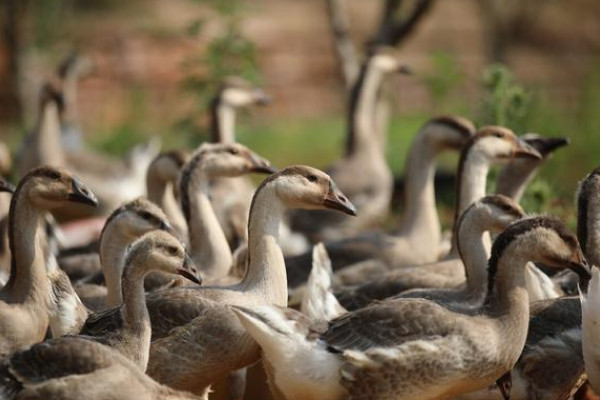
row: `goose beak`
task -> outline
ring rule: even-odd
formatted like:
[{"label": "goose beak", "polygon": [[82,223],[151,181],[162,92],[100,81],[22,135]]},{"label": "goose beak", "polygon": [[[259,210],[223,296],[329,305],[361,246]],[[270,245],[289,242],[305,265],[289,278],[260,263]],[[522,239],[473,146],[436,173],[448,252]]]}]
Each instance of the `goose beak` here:
[{"label": "goose beak", "polygon": [[15,189],[16,189],[15,186],[8,182],[2,179],[0,179],[0,192],[3,192],[14,193]]},{"label": "goose beak", "polygon": [[521,139],[517,139],[516,146],[514,150],[513,156],[517,158],[524,158],[543,159],[542,155],[532,146],[528,144],[528,143]]},{"label": "goose beak", "polygon": [[269,105],[272,101],[272,97],[262,90],[259,89],[255,91],[255,100],[256,104],[261,106],[265,106]]},{"label": "goose beak", "polygon": [[199,285],[203,284],[202,283],[202,278],[195,267],[194,268],[194,263],[186,253],[182,267],[177,270],[178,274],[182,276]]},{"label": "goose beak", "polygon": [[538,137],[530,139],[525,138],[524,141],[537,150],[544,157],[548,155],[556,150],[569,144],[570,144],[570,139],[566,137]]},{"label": "goose beak", "polygon": [[334,182],[330,180],[329,190],[324,200],[323,204],[325,208],[340,211],[344,213],[352,216],[356,216],[356,208],[347,198],[337,187]]},{"label": "goose beak", "polygon": [[591,278],[591,270],[585,258],[582,253],[580,253],[569,263],[568,268],[577,273],[581,281],[589,281]]},{"label": "goose beak", "polygon": [[68,195],[68,200],[72,202],[80,203],[89,205],[94,206],[98,206],[98,201],[96,197],[91,190],[86,187],[77,177],[73,177],[72,184],[72,191]]}]

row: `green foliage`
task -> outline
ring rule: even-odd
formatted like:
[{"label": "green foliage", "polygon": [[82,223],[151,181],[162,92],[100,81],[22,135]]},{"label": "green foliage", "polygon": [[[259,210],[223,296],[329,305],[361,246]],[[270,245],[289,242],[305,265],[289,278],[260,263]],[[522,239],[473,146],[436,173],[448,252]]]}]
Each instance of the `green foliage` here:
[{"label": "green foliage", "polygon": [[[207,137],[206,128],[198,125],[198,118],[206,114],[211,100],[224,78],[231,76],[241,76],[252,82],[257,82],[259,78],[256,57],[256,50],[253,42],[246,38],[243,34],[240,27],[240,16],[243,11],[243,3],[239,0],[196,0],[197,2],[210,6],[215,13],[220,23],[224,28],[222,33],[209,41],[206,49],[201,56],[195,56],[185,61],[184,67],[187,71],[182,84],[183,90],[194,97],[195,101],[193,109],[176,124],[176,129],[187,135],[189,145],[195,145],[203,138]],[[197,36],[202,33],[205,23],[204,19],[198,18],[186,28],[188,35]]]},{"label": "green foliage", "polygon": [[524,128],[531,107],[532,99],[532,93],[521,86],[509,69],[500,64],[492,64],[483,73],[484,97],[481,123],[499,125],[508,127],[520,133]]},{"label": "green foliage", "polygon": [[463,75],[454,57],[449,53],[442,51],[438,51],[433,53],[430,57],[433,69],[429,74],[425,75],[422,81],[427,88],[436,109],[442,108],[446,105],[449,96],[458,86],[462,82]]}]

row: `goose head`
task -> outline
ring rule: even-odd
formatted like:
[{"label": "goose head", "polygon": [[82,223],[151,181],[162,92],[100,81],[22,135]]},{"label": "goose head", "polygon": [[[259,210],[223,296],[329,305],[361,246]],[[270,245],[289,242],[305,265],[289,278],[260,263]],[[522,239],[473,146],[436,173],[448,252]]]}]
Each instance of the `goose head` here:
[{"label": "goose head", "polygon": [[229,106],[233,108],[238,108],[247,107],[253,105],[267,105],[271,102],[271,98],[264,90],[253,85],[241,77],[232,77],[225,80],[221,86],[216,101],[221,104]]},{"label": "goose head", "polygon": [[428,121],[425,127],[427,134],[427,139],[431,141],[439,150],[448,149],[460,150],[474,135],[476,131],[473,123],[469,119],[454,115],[447,115],[434,118]]},{"label": "goose head", "polygon": [[167,218],[163,211],[156,205],[147,199],[139,198],[129,202],[118,208],[109,216],[105,224],[101,237],[101,243],[102,243],[108,227],[112,226],[124,236],[132,240],[136,239],[150,231],[159,230],[165,231],[174,236],[178,236],[168,222]]},{"label": "goose head", "polygon": [[179,150],[173,150],[175,151],[164,152],[155,157],[148,168],[148,179],[154,179],[164,183],[173,182],[177,182],[181,169],[190,158],[190,154],[185,151]]},{"label": "goose head", "polygon": [[525,158],[542,159],[541,154],[534,148],[523,140],[519,138],[510,130],[506,128],[498,126],[487,126],[480,129],[465,146],[462,152],[467,153],[473,150],[478,150],[479,155],[489,160],[499,161],[508,160],[514,158]]},{"label": "goose head", "polygon": [[76,77],[77,79],[89,76],[94,70],[94,65],[92,60],[88,57],[76,51],[72,51],[68,56],[63,59],[58,68],[58,75],[61,79],[65,79],[70,75]]},{"label": "goose head", "polygon": [[413,72],[400,60],[400,54],[397,49],[387,46],[378,46],[372,50],[368,62],[369,66],[385,74],[399,73],[404,74],[410,74]]},{"label": "goose head", "polygon": [[265,180],[261,185],[274,185],[278,197],[290,208],[313,209],[328,209],[340,211],[353,216],[356,215],[356,208],[341,191],[337,187],[333,180],[326,174],[318,169],[307,166],[298,165],[291,166],[273,175]]},{"label": "goose head", "polygon": [[504,252],[509,249],[528,261],[540,262],[547,266],[560,269],[569,268],[578,274],[581,278],[588,280],[590,276],[590,271],[576,236],[566,228],[562,222],[555,218],[538,216],[530,218],[522,219],[509,226],[496,240],[493,245],[490,266],[495,265]]},{"label": "goose head", "polygon": [[143,265],[147,272],[152,270],[175,274],[178,274],[200,285],[202,280],[193,262],[186,252],[183,244],[175,237],[166,231],[156,230],[147,233],[130,245],[127,250],[125,258],[125,265]]},{"label": "goose head", "polygon": [[233,177],[255,172],[258,173],[272,173],[277,170],[271,166],[269,161],[263,158],[243,145],[236,143],[224,144],[226,143],[204,143],[197,151],[192,158],[184,167],[182,173],[182,183],[197,174],[201,173],[210,178],[223,177]]},{"label": "goose head", "polygon": [[[28,173],[20,182],[15,193],[17,194],[21,193],[26,195],[30,202],[40,208],[49,210],[58,207],[63,206],[70,202],[75,203],[80,203],[93,206],[97,206],[98,202],[93,192],[84,185],[80,180],[65,169],[46,166],[42,166],[35,169]],[[19,197],[15,194],[13,201]]]}]

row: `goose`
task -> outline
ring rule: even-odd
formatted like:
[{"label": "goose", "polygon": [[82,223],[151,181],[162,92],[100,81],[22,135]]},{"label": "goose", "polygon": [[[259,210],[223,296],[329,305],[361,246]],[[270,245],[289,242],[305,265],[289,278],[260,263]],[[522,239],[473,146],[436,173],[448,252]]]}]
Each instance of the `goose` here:
[{"label": "goose", "polygon": [[8,147],[4,142],[0,141],[0,176],[8,176],[12,169],[12,157],[10,151]]},{"label": "goose", "polygon": [[[145,302],[144,281],[145,276],[151,271],[161,271],[167,273],[181,275],[200,285],[201,280],[191,260],[185,251],[183,244],[169,233],[161,230],[156,230],[147,233],[130,245],[125,256],[122,281],[122,293],[123,303],[119,306],[105,311],[90,315],[85,322],[80,334],[92,337],[96,340],[118,350],[122,354],[134,362],[141,370],[145,372],[148,361],[151,333],[151,324]],[[106,320],[111,322],[107,327]]]},{"label": "goose", "polygon": [[15,187],[7,181],[1,178],[0,179],[0,287],[4,285],[8,280],[10,271],[10,256],[8,234],[8,216],[10,204],[10,199],[13,192],[14,194]]},{"label": "goose", "polygon": [[[378,225],[388,213],[393,189],[393,177],[385,157],[385,137],[380,137],[376,121],[376,105],[380,89],[390,74],[397,73],[409,73],[408,68],[401,63],[397,50],[383,46],[373,50],[368,56],[352,89],[348,106],[345,155],[333,165],[326,170],[357,207],[358,217],[350,221],[328,214],[297,211],[291,215],[291,229],[306,234],[311,242],[340,240],[345,237],[354,236],[364,230]],[[310,252],[308,253],[306,275],[310,269]]]},{"label": "goose", "polygon": [[[487,173],[491,165],[516,157],[540,158],[539,153],[534,149],[519,139],[511,131],[501,127],[484,127],[479,130],[462,149],[457,173],[458,177],[456,185],[457,197],[455,208],[455,230],[459,215],[472,203],[485,195]],[[342,282],[346,285],[359,285],[352,289],[360,297],[366,298],[368,302],[374,299],[381,299],[383,295],[389,296],[398,293],[395,288],[399,286],[403,291],[412,287],[406,287],[403,278],[404,273],[393,270],[416,265],[403,263],[403,258],[382,257],[372,260],[367,260],[345,268],[335,273],[334,282]],[[457,235],[453,234],[453,243],[451,253],[443,260],[443,264],[452,266],[449,271],[462,271],[462,263],[459,257],[456,242]],[[409,254],[413,250],[409,247],[403,250]],[[438,262],[431,264],[431,268],[435,269]],[[453,287],[456,281],[450,283]],[[373,279],[373,275],[379,278]]]},{"label": "goose", "polygon": [[109,347],[80,337],[65,337],[50,340],[34,345],[27,350],[16,352],[0,364],[0,392],[4,398],[11,400],[38,399],[51,399],[74,400],[84,399],[95,400],[127,400],[131,399],[146,400],[190,400],[199,398],[189,393],[178,391],[157,383],[142,372],[133,362]]},{"label": "goose", "polygon": [[151,201],[160,206],[167,216],[172,226],[182,239],[186,239],[188,235],[186,222],[175,196],[178,188],[177,186],[181,169],[187,161],[189,161],[190,156],[187,152],[178,150],[160,153],[151,163],[146,174],[147,198]]},{"label": "goose", "polygon": [[261,173],[271,173],[276,172],[267,159],[262,158],[243,145],[235,143],[226,144],[218,143],[214,144],[206,143],[198,148],[194,155],[182,169],[180,181],[181,205],[188,227],[191,257],[201,270],[202,274],[209,280],[214,280],[226,277],[231,269],[233,259],[227,239],[212,207],[210,199],[211,194],[209,185],[211,180],[217,178],[224,179],[254,172]]},{"label": "goose", "polygon": [[599,325],[598,310],[600,310],[600,269],[595,266],[592,269],[592,278],[589,285],[587,294],[580,294],[581,302],[582,324],[581,340],[583,357],[586,373],[591,387],[596,393],[600,393],[600,358],[598,342],[599,332]]},{"label": "goose", "polygon": [[286,305],[288,297],[285,266],[282,252],[278,245],[278,229],[285,212],[288,208],[331,209],[353,215],[357,211],[329,176],[317,169],[306,166],[291,166],[270,176],[261,183],[254,196],[249,218],[248,268],[243,280],[239,284],[225,287],[202,287],[198,288],[178,287],[151,293],[147,297],[147,303],[152,323],[153,338],[147,372],[153,378],[172,387],[202,393],[214,382],[230,372],[251,364],[259,359],[259,349],[255,342],[248,336],[231,310],[230,305],[252,306],[262,304]]},{"label": "goose", "polygon": [[[66,168],[75,171],[94,191],[102,203],[97,212],[108,212],[119,206],[123,202],[145,194],[145,175],[147,167],[158,151],[154,142],[133,150],[130,161],[129,166],[122,162],[107,159],[95,153],[80,151],[66,151],[60,145],[61,125],[65,110],[64,96],[53,84],[47,84],[42,87],[40,95],[40,109],[36,127],[25,139],[22,143],[17,162],[17,170],[20,176],[24,176],[27,172],[36,167],[44,164]],[[60,212],[69,216],[84,214],[88,215],[91,211],[86,209],[71,207]]]},{"label": "goose", "polygon": [[434,302],[422,299],[395,299],[376,303],[328,322],[314,324],[300,313],[270,305],[254,307],[235,306],[234,311],[250,335],[260,344],[272,385],[289,400],[300,399],[407,399],[442,399],[492,384],[515,364],[525,343],[529,313],[529,301],[524,285],[523,269],[528,261],[543,261],[556,268],[568,267],[582,272],[589,271],[576,237],[558,220],[546,217],[536,217],[515,222],[500,235],[493,246],[489,263],[490,287],[483,307],[472,315],[459,313]]},{"label": "goose", "polygon": [[[256,87],[240,77],[231,77],[224,80],[211,103],[210,112],[210,138],[212,143],[232,144],[236,142],[235,131],[235,123],[236,111],[241,108],[246,108],[253,105],[268,105],[272,99],[261,89]],[[248,212],[255,187],[246,177],[223,179],[213,179],[211,183],[211,203],[229,243],[236,245],[246,240],[246,229]]]},{"label": "goose", "polygon": [[[367,259],[380,255],[387,260],[399,260],[411,264],[437,260],[437,256],[432,253],[430,243],[440,236],[440,224],[435,203],[434,175],[437,156],[447,150],[459,150],[474,134],[474,126],[470,121],[458,116],[441,116],[429,120],[421,129],[413,141],[406,160],[406,208],[402,224],[397,235],[368,234],[335,242],[326,242],[325,246],[331,259],[334,270]],[[294,287],[305,281],[310,269],[311,255],[307,253],[302,255],[286,258],[290,287]]]},{"label": "goose", "polygon": [[43,339],[48,325],[48,303],[50,287],[46,273],[44,249],[45,244],[45,213],[68,203],[80,203],[93,206],[97,205],[97,200],[92,192],[75,177],[65,170],[51,167],[39,167],[27,174],[20,182],[11,200],[9,220],[9,241],[11,256],[11,269],[9,281],[0,291],[0,321],[0,354],[5,355]]}]

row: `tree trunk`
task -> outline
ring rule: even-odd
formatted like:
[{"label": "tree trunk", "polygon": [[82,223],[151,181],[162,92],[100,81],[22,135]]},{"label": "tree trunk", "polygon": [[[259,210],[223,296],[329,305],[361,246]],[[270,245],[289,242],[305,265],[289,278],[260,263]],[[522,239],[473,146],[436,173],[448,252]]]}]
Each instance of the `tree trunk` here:
[{"label": "tree trunk", "polygon": [[20,25],[24,7],[23,0],[3,0],[0,2],[1,22],[2,29],[0,37],[0,123],[20,123],[22,116],[22,107],[19,92],[19,65],[20,43]]}]

